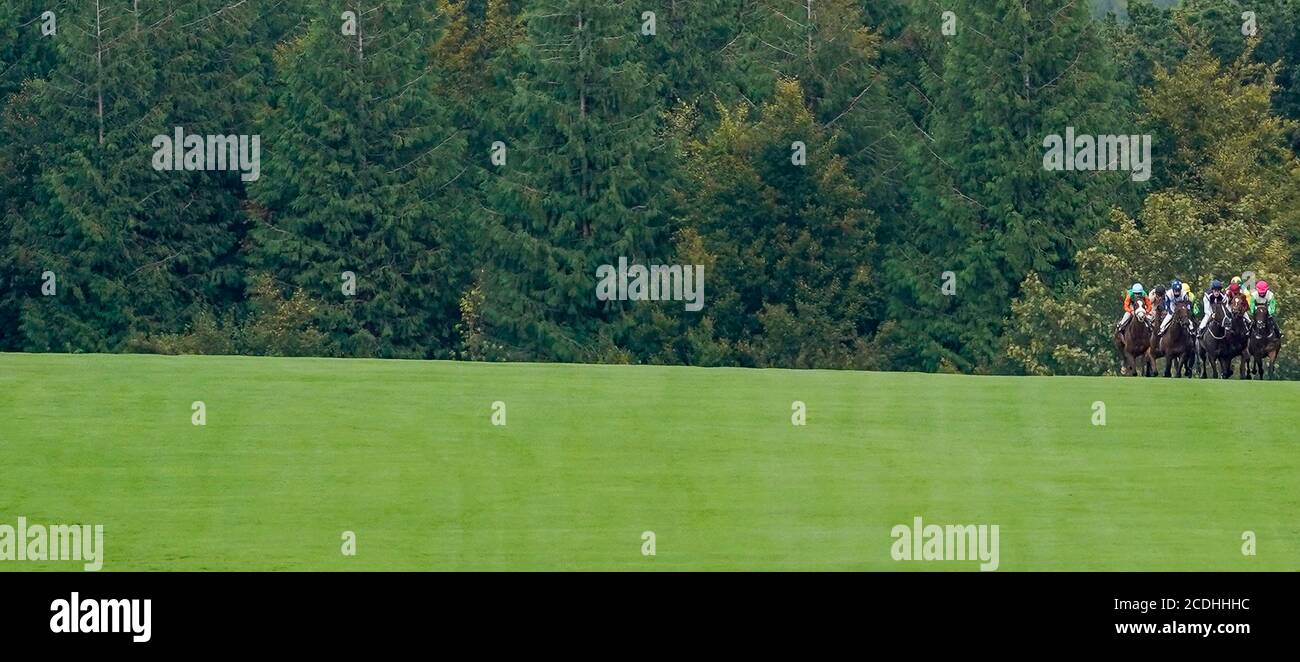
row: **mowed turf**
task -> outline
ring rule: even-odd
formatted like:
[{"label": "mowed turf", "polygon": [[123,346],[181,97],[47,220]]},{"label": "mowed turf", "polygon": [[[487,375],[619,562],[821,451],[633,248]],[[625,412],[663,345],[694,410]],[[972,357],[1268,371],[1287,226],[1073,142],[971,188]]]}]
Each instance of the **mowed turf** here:
[{"label": "mowed turf", "polygon": [[[0,522],[104,524],[105,570],[482,570],[713,569],[978,570],[973,562],[895,562],[889,554],[895,524],[998,524],[1001,570],[1299,570],[1300,556],[1300,384],[1111,378],[1015,378],[849,372],[266,358],[0,354]],[[0,570],[79,569],[76,563],[0,562]],[[791,403],[807,403],[807,426],[791,425]],[[341,554],[343,531],[357,533],[356,557]],[[191,425],[193,401],[206,403],[207,426]],[[1241,554],[1244,531],[1256,532],[1258,556]],[[507,426],[491,425],[492,402],[506,404]],[[644,531],[656,533],[656,557],[641,555]],[[1095,401],[1105,402],[1107,425],[1092,425]]]}]

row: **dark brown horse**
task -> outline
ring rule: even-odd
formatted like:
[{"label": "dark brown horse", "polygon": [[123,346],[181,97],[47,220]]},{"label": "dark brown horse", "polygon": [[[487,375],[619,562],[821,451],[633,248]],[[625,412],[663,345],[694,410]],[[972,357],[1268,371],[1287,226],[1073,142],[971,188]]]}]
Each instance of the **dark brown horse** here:
[{"label": "dark brown horse", "polygon": [[[1251,358],[1250,369],[1251,375],[1259,379],[1276,379],[1276,363],[1281,344],[1281,339],[1274,328],[1266,304],[1262,302],[1256,306],[1248,344],[1247,352]],[[1265,359],[1267,359],[1267,374],[1265,370]]]},{"label": "dark brown horse", "polygon": [[1227,379],[1232,375],[1231,361],[1241,350],[1235,349],[1236,341],[1229,331],[1229,315],[1225,301],[1219,300],[1211,303],[1211,316],[1205,330],[1198,343],[1198,349],[1202,364],[1201,378],[1206,378],[1211,375],[1215,378]]},{"label": "dark brown horse", "polygon": [[1157,336],[1157,340],[1153,341],[1153,346],[1158,345],[1159,353],[1153,355],[1165,357],[1164,377],[1192,377],[1192,369],[1188,364],[1189,360],[1195,361],[1196,344],[1194,335],[1191,328],[1187,301],[1179,301],[1174,304],[1173,318],[1164,334]]},{"label": "dark brown horse", "polygon": [[1122,330],[1116,332],[1114,339],[1117,348],[1120,352],[1123,360],[1122,375],[1126,369],[1129,375],[1137,376],[1139,363],[1143,370],[1143,376],[1152,376],[1155,371],[1154,362],[1150,353],[1151,317],[1140,304],[1127,324]]},{"label": "dark brown horse", "polygon": [[1239,379],[1250,379],[1248,344],[1250,329],[1250,317],[1249,302],[1243,291],[1229,297],[1229,311],[1230,315],[1229,332],[1233,350],[1237,352],[1234,356],[1239,358]]},{"label": "dark brown horse", "polygon": [[1154,365],[1158,363],[1156,360],[1162,358],[1164,355],[1160,347],[1160,335],[1159,331],[1163,326],[1165,318],[1168,314],[1165,308],[1165,299],[1164,295],[1154,292],[1151,298],[1153,311],[1152,318],[1150,344],[1150,356]]}]

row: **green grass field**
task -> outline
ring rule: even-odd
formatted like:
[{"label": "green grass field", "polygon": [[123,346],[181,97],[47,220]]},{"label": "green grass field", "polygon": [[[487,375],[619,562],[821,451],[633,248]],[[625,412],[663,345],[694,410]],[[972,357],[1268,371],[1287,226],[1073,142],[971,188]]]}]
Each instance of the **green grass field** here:
[{"label": "green grass field", "polygon": [[[1013,378],[809,371],[220,357],[0,354],[0,522],[104,524],[105,570],[369,570],[716,569],[977,570],[966,562],[896,562],[890,558],[891,528],[921,515],[928,524],[999,524],[1001,570],[1300,570],[1300,384],[1109,378]],[[77,563],[3,562],[0,570],[80,569]],[[1258,556],[1243,556],[1241,534],[1249,529],[1258,536]],[[791,402],[807,403],[807,426],[791,425]],[[657,556],[641,555],[642,531],[656,532]],[[207,426],[191,425],[191,402],[206,403]],[[491,425],[492,402],[506,403],[507,426]],[[341,554],[341,533],[357,534],[357,556]],[[1105,402],[1107,426],[1093,426],[1093,402]]]}]

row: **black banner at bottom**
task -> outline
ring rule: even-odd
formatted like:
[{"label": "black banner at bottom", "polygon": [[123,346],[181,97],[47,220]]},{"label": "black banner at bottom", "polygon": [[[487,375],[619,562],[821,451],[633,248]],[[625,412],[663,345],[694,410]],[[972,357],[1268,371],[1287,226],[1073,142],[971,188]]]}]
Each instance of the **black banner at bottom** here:
[{"label": "black banner at bottom", "polygon": [[570,649],[613,639],[647,651],[686,638],[696,647],[724,644],[733,651],[778,645],[877,644],[895,639],[920,653],[952,654],[964,645],[1015,645],[1046,641],[1117,648],[1226,646],[1233,650],[1291,644],[1295,641],[1299,573],[862,573],[677,574],[529,573],[498,574],[406,573],[4,573],[0,625],[6,641],[33,642],[48,654],[69,647],[136,652],[245,652],[283,648],[303,652],[398,646],[470,645],[493,650],[520,645],[535,653],[558,647]]}]

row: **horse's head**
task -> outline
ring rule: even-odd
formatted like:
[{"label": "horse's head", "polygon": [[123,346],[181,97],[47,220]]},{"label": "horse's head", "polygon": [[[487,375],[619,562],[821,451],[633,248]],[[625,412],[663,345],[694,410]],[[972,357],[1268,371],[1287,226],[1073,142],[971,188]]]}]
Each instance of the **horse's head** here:
[{"label": "horse's head", "polygon": [[1245,315],[1249,314],[1249,306],[1243,293],[1239,292],[1230,296],[1230,309],[1233,314],[1240,314]]},{"label": "horse's head", "polygon": [[1154,313],[1147,311],[1145,307],[1139,305],[1135,307],[1134,317],[1143,325],[1149,327],[1151,326],[1152,320]]},{"label": "horse's head", "polygon": [[1269,315],[1266,303],[1261,302],[1255,306],[1253,321],[1253,335],[1259,339],[1263,339],[1271,333],[1271,325],[1268,324],[1269,320]]},{"label": "horse's head", "polygon": [[1176,321],[1183,322],[1187,320],[1189,316],[1189,306],[1187,300],[1178,300],[1174,306],[1174,317]]},{"label": "horse's head", "polygon": [[1221,300],[1211,297],[1210,308],[1210,317],[1211,323],[1223,324],[1227,315],[1225,306]]}]

